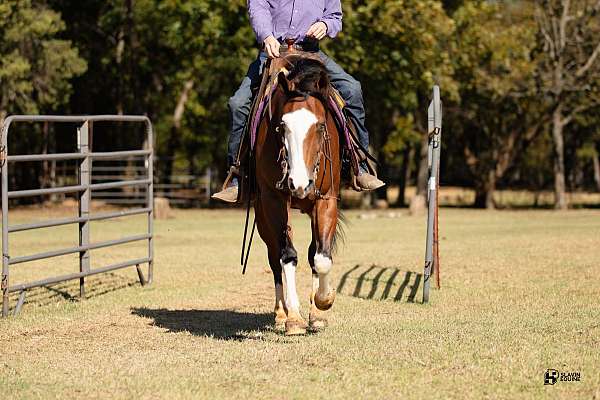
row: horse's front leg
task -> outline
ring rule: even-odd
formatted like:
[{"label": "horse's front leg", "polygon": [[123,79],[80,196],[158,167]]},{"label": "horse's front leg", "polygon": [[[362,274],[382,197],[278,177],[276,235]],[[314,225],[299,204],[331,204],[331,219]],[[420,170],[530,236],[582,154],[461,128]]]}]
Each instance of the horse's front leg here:
[{"label": "horse's front leg", "polygon": [[[329,310],[332,306],[335,299],[335,290],[330,283],[330,274],[332,267],[332,253],[336,231],[338,218],[337,199],[327,199],[325,200],[317,200],[313,212],[312,217],[313,243],[309,252],[312,258],[311,266],[313,270],[313,294],[311,294],[311,299],[316,309],[323,311]],[[315,311],[315,317],[319,313]]]},{"label": "horse's front leg", "polygon": [[[257,205],[257,225],[260,236],[268,246],[269,262],[274,274],[275,292],[275,330],[285,330],[287,335],[297,335],[306,333],[307,325],[300,313],[300,305],[296,289],[296,267],[298,263],[297,253],[293,246],[291,238],[291,228],[289,224],[289,205],[279,193],[263,190]],[[285,279],[285,285],[282,284]]]},{"label": "horse's front leg", "polygon": [[281,255],[280,260],[285,281],[285,301],[287,312],[287,318],[285,323],[286,335],[299,335],[306,334],[307,324],[300,314],[300,304],[296,287],[296,270],[298,262],[297,253],[293,246],[291,239],[291,227],[287,225],[281,248]]}]

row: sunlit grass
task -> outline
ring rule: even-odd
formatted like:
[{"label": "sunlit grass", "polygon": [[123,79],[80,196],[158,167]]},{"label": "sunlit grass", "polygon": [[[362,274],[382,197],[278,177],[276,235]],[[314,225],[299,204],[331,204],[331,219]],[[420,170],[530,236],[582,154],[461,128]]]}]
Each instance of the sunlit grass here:
[{"label": "sunlit grass", "polygon": [[[288,338],[270,330],[274,290],[263,243],[257,239],[246,276],[241,276],[239,264],[243,217],[240,211],[176,211],[174,219],[156,222],[156,274],[153,286],[140,287],[134,268],[87,279],[88,300],[79,302],[77,281],[31,292],[20,316],[0,321],[0,339],[4,355],[0,367],[0,397],[5,398],[325,398],[429,398],[598,398],[600,394],[600,307],[598,303],[600,256],[600,211],[555,212],[545,211],[488,212],[443,209],[441,215],[442,290],[433,290],[431,305],[421,305],[425,219],[383,212],[368,215],[349,211],[346,244],[334,259],[335,281],[340,291],[331,315],[331,327],[316,335]],[[11,242],[11,251],[25,255],[49,245],[61,247],[77,237],[71,228],[22,234]],[[307,310],[310,275],[306,260],[309,224],[305,216],[294,216],[295,244],[301,258],[298,281],[303,308]],[[13,282],[78,270],[75,257],[15,267]],[[143,217],[92,225],[93,240],[104,240],[144,231]],[[546,368],[582,372],[582,382],[543,386],[543,375]],[[99,267],[144,251],[135,247],[93,252],[92,264]],[[14,221],[42,218],[42,213],[16,211]]]}]

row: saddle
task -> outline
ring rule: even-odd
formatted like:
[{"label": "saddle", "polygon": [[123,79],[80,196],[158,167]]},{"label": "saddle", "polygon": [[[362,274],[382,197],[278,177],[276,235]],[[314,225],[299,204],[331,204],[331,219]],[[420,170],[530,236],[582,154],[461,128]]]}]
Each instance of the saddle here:
[{"label": "saddle", "polygon": [[[271,113],[270,104],[270,99],[277,87],[279,74],[283,73],[287,76],[298,60],[308,58],[322,62],[317,53],[304,51],[293,46],[281,47],[281,57],[272,60],[268,60],[263,71],[260,87],[254,88],[254,98],[249,116],[238,152],[236,163],[231,168],[229,175],[222,188],[226,188],[234,177],[238,178],[239,186],[239,200],[248,200],[252,196],[249,159],[250,151],[254,146],[258,128],[263,116],[267,113]],[[339,92],[331,84],[329,88],[330,97],[329,102],[326,106],[335,118],[342,141],[340,148],[342,152],[342,180],[345,185],[355,190],[360,191],[356,183],[356,177],[359,173],[359,163],[366,161],[370,173],[376,174],[375,170],[369,161],[377,162],[374,157],[369,154],[368,149],[364,149],[359,143],[355,125],[346,114],[345,110],[346,104]]]}]

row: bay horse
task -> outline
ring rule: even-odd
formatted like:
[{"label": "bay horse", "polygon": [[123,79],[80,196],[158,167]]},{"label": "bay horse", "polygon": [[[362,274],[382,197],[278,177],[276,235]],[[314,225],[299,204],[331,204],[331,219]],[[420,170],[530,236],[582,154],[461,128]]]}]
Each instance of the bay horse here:
[{"label": "bay horse", "polygon": [[[318,330],[327,326],[326,310],[330,309],[335,299],[335,290],[330,283],[330,273],[333,265],[332,256],[338,231],[338,204],[341,168],[340,135],[334,118],[328,109],[330,83],[328,74],[322,62],[314,57],[305,58],[296,53],[272,62],[293,65],[288,74],[279,73],[274,91],[270,100],[269,109],[258,125],[255,150],[255,168],[257,192],[254,206],[257,226],[259,234],[267,246],[269,263],[274,276],[275,290],[275,330],[284,331],[286,335],[304,335],[308,328]],[[298,264],[298,254],[292,243],[292,228],[290,224],[290,214],[292,207],[311,217],[312,240],[308,250],[308,259],[312,272],[312,290],[310,296],[309,324],[301,317],[299,300],[296,288],[296,268]]]}]

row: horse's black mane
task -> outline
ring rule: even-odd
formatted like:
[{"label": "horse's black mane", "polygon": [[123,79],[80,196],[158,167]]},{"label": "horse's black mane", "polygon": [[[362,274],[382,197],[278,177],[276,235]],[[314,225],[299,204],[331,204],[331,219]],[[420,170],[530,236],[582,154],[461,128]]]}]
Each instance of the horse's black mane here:
[{"label": "horse's black mane", "polygon": [[301,58],[295,62],[294,67],[288,76],[288,80],[294,82],[294,89],[290,94],[295,97],[302,97],[306,99],[311,96],[319,99],[326,104],[328,89],[330,83],[328,74],[324,64],[317,60],[309,58]]}]

